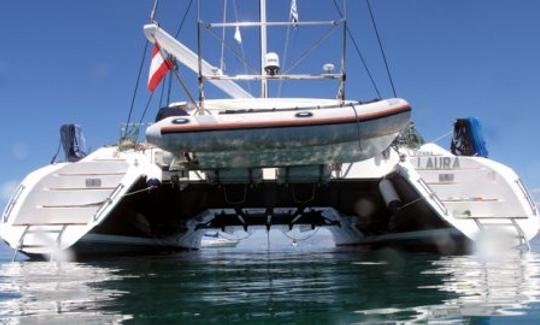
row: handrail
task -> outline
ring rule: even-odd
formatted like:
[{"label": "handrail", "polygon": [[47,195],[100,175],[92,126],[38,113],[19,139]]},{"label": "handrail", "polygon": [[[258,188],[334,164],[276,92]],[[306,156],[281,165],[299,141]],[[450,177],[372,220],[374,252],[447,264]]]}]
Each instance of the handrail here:
[{"label": "handrail", "polygon": [[6,208],[2,217],[2,222],[5,223],[9,220],[9,216],[12,210],[19,198],[25,188],[25,186],[21,184],[17,189],[15,193],[11,199],[10,200]]},{"label": "handrail", "polygon": [[420,185],[427,191],[430,196],[444,213],[446,215],[448,215],[448,210],[444,204],[434,191],[431,189],[423,179],[424,178],[420,178],[417,180]]},{"label": "handrail", "polygon": [[279,21],[269,22],[236,22],[214,23],[206,23],[202,22],[207,28],[211,28],[244,27],[258,27],[265,26],[269,27],[274,26],[313,26],[336,25],[343,24],[345,21],[345,19],[338,19],[340,20],[317,21],[300,21],[296,22],[286,21],[277,22]]},{"label": "handrail", "polygon": [[114,199],[120,192],[125,186],[121,183],[120,183],[111,194],[108,198],[104,200],[103,204],[100,207],[96,212],[93,218],[94,222],[98,220],[105,209],[112,203]]},{"label": "handrail", "polygon": [[343,74],[290,74],[268,75],[245,75],[247,74],[229,75],[222,74],[216,75],[207,75],[203,74],[203,78],[210,80],[243,80],[247,81],[252,80],[341,80]]},{"label": "handrail", "polygon": [[534,216],[538,215],[538,211],[536,205],[532,199],[528,191],[525,186],[521,180],[522,179],[519,179],[515,181],[522,192],[532,211]]}]

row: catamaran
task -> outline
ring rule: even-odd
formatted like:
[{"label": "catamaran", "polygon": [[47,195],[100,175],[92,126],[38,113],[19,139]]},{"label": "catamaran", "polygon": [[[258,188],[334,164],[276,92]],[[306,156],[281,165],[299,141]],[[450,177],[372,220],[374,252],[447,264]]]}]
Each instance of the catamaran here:
[{"label": "catamaran", "polygon": [[[402,98],[379,99],[367,102],[346,98],[345,54],[349,31],[344,17],[328,21],[305,21],[298,19],[296,1],[292,1],[289,21],[266,21],[266,0],[260,0],[259,21],[207,23],[199,17],[197,21],[197,52],[193,51],[159,26],[155,19],[155,6],[150,21],[143,29],[146,38],[154,47],[148,88],[155,89],[165,74],[177,79],[188,100],[170,104],[160,109],[155,122],[146,128],[146,141],[139,142],[127,128],[118,145],[102,147],[87,155],[80,150],[79,127],[72,125],[61,128],[67,161],[53,163],[31,172],[21,183],[4,210],[0,225],[0,236],[14,251],[14,259],[19,252],[34,258],[54,257],[55,252],[69,250],[78,257],[138,254],[199,248],[204,234],[210,229],[230,232],[273,227],[327,227],[333,234],[336,245],[390,245],[434,248],[445,253],[467,250],[487,233],[506,234],[509,246],[526,248],[540,227],[538,211],[524,184],[512,169],[488,158],[476,119],[456,120],[451,151],[432,143],[423,143],[411,123],[411,106]],[[331,30],[340,30],[342,48],[337,71],[334,64],[324,63],[322,73],[291,73],[291,69],[281,69],[279,54],[267,51],[267,31],[282,26],[297,28],[326,26]],[[205,60],[202,56],[203,31],[234,29],[237,40],[239,28],[259,29],[260,70],[252,74],[231,74]],[[322,81],[337,83],[335,98],[270,97],[269,83]],[[191,94],[183,78],[171,67],[180,64],[196,72],[198,96]],[[214,85],[229,98],[208,99],[205,91],[208,84]],[[240,85],[246,81],[260,83],[260,93],[258,97]]]}]

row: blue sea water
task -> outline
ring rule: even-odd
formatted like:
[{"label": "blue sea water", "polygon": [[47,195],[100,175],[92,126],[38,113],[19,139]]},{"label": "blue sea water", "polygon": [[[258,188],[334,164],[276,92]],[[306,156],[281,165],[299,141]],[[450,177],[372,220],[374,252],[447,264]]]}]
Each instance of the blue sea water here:
[{"label": "blue sea water", "polygon": [[240,244],[237,248],[211,249],[165,256],[117,258],[84,263],[64,262],[32,262],[21,260],[10,263],[12,251],[0,245],[0,323],[27,323],[98,324],[109,323],[158,324],[211,323],[340,324],[452,323],[465,324],[540,324],[540,240],[533,241],[532,251],[489,261],[474,255],[441,256],[436,254],[390,250],[335,249],[327,232],[320,233],[294,246],[289,238],[273,233],[268,250],[265,233],[260,233]]}]

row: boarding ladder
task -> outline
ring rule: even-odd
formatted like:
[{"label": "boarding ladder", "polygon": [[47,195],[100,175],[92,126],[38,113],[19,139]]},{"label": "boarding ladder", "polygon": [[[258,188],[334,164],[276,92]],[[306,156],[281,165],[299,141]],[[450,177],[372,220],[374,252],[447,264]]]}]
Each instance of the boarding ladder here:
[{"label": "boarding ladder", "polygon": [[[26,249],[31,248],[35,250],[46,251],[50,251],[51,259],[53,258],[51,248],[56,247],[60,249],[62,242],[62,237],[68,226],[87,226],[83,223],[66,223],[62,224],[27,224],[21,225],[24,229],[15,249],[12,258],[13,263],[16,259],[17,255],[19,251],[23,251]],[[33,236],[41,237],[41,241],[36,243],[33,239],[31,243],[26,243],[25,240],[29,240],[28,236]],[[52,236],[55,240],[50,240]],[[55,233],[57,237],[54,237]]]},{"label": "boarding ladder", "polygon": [[487,216],[470,216],[469,218],[473,220],[476,224],[480,232],[493,229],[500,230],[505,230],[509,228],[515,232],[515,239],[517,239],[518,243],[514,248],[525,248],[530,252],[530,245],[523,230],[519,225],[516,220],[521,219],[526,219],[526,217],[509,217]]}]

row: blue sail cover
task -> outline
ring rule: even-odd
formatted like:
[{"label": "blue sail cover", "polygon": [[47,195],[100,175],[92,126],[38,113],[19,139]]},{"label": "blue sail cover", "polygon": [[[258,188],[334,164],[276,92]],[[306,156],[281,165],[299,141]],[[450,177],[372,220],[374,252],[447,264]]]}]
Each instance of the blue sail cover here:
[{"label": "blue sail cover", "polygon": [[488,157],[488,152],[479,120],[474,117],[467,117],[469,118],[457,119],[454,125],[454,132],[451,147],[452,154],[466,156],[473,156]]}]

